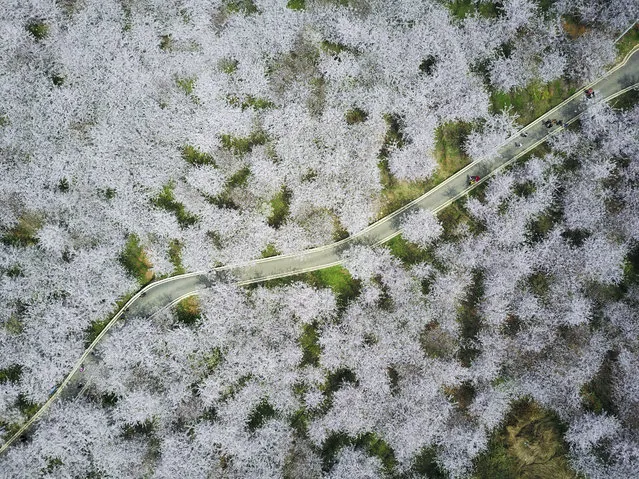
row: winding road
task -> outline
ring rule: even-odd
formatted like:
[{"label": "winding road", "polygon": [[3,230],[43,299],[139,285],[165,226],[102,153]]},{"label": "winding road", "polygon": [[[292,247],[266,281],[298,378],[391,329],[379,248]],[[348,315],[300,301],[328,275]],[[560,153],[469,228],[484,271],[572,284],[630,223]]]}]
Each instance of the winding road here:
[{"label": "winding road", "polygon": [[189,296],[197,294],[217,280],[224,278],[230,279],[240,286],[316,270],[340,264],[340,253],[354,245],[374,245],[381,244],[400,234],[402,222],[406,215],[417,209],[425,209],[436,213],[466,194],[478,185],[468,186],[467,177],[477,175],[481,177],[481,183],[564,128],[555,126],[549,129],[542,123],[547,119],[561,119],[566,126],[580,118],[593,103],[610,100],[634,88],[639,90],[639,46],[636,46],[623,61],[598,80],[583,88],[594,88],[597,94],[595,99],[586,100],[582,89],[566,100],[525,127],[520,131],[527,133],[527,137],[513,136],[503,143],[492,158],[473,162],[420,197],[361,231],[341,241],[293,254],[277,256],[236,265],[223,266],[208,272],[197,272],[176,276],[151,283],[131,298],[86,350],[65,379],[31,419],[0,448],[0,454],[20,437],[28,427],[40,418],[61,394],[68,398],[81,392],[80,369],[94,349],[112,327],[125,313],[129,316],[151,316]]}]

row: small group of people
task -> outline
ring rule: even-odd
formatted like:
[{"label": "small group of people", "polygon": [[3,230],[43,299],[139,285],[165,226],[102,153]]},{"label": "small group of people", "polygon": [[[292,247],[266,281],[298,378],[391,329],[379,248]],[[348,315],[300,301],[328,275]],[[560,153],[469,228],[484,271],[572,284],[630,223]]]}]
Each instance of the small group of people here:
[{"label": "small group of people", "polygon": [[585,95],[587,99],[590,99],[595,97],[595,92],[593,88],[590,88],[585,90]]},{"label": "small group of people", "polygon": [[543,123],[546,128],[550,128],[553,126],[563,126],[564,124],[562,120],[552,119],[545,119]]},{"label": "small group of people", "polygon": [[475,184],[479,182],[481,178],[481,177],[476,175],[474,176],[469,176],[468,179],[468,184],[471,185]]}]

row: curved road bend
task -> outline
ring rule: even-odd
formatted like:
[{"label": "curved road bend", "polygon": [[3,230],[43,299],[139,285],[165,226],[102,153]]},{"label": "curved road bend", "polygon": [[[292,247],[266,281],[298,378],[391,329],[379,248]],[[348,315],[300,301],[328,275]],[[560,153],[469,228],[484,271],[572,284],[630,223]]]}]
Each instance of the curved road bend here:
[{"label": "curved road bend", "polygon": [[[320,269],[339,264],[341,253],[355,245],[374,245],[384,243],[401,232],[401,224],[406,215],[417,209],[425,209],[436,212],[442,209],[471,190],[467,183],[467,175],[477,175],[482,177],[482,182],[492,175],[546,140],[561,129],[560,127],[547,128],[542,124],[545,119],[559,119],[568,124],[578,119],[592,103],[609,100],[633,88],[639,88],[639,46],[636,46],[621,63],[597,81],[585,87],[594,89],[598,95],[596,99],[586,100],[582,89],[566,100],[522,129],[528,137],[511,137],[499,148],[493,158],[474,162],[415,200],[357,233],[339,242],[303,251],[296,254],[282,255],[241,264],[224,266],[208,272],[199,272],[168,278],[148,285],[142,292],[135,295],[107,326],[103,332],[87,349],[57,390],[33,417],[16,434],[0,447],[0,454],[11,444],[34,422],[38,419],[58,396],[75,396],[82,389],[79,369],[90,353],[115,322],[125,313],[129,316],[149,316],[184,297],[196,294],[210,285],[216,278],[227,277],[234,279],[239,286]],[[516,143],[523,144],[517,148]]]}]

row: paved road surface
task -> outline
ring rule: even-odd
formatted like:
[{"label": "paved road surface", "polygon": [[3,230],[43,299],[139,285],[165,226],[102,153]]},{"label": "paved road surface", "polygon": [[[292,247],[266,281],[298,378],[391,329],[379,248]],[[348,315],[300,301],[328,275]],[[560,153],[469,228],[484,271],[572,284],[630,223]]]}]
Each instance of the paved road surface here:
[{"label": "paved road surface", "polygon": [[549,138],[553,134],[560,131],[561,127],[546,128],[543,124],[544,119],[562,119],[566,125],[576,120],[595,102],[609,100],[634,87],[639,88],[639,47],[636,47],[624,62],[599,80],[587,87],[596,89],[597,95],[594,100],[585,100],[583,89],[524,128],[528,137],[511,137],[492,158],[472,163],[442,183],[411,203],[371,225],[362,231],[336,243],[303,251],[297,254],[278,256],[237,265],[224,266],[207,273],[201,272],[178,276],[153,283],[132,298],[84,353],[60,387],[22,429],[0,448],[0,454],[41,416],[51,403],[59,396],[72,397],[83,391],[84,378],[80,369],[94,348],[119,318],[123,316],[149,316],[177,302],[182,298],[195,294],[220,278],[231,278],[241,285],[253,283],[325,268],[340,263],[340,253],[354,245],[375,245],[387,241],[401,232],[401,224],[404,217],[419,208],[437,212],[464,195],[473,188],[468,186],[467,176],[480,176],[483,182],[490,176]]}]

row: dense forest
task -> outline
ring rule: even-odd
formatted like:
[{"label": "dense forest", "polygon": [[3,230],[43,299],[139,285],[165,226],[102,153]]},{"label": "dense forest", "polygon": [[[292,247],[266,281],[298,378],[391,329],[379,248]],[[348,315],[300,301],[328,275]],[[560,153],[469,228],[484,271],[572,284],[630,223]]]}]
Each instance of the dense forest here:
[{"label": "dense forest", "polygon": [[[124,301],[153,279],[307,249],[349,236],[428,190],[470,162],[490,156],[506,138],[618,62],[639,40],[637,27],[617,40],[639,15],[639,4],[622,0],[388,1],[9,0],[0,5],[0,298],[0,437],[4,443],[40,406]],[[344,253],[341,266],[246,287],[218,279],[208,290],[152,317],[125,317],[98,346],[87,363],[82,394],[60,398],[20,441],[0,455],[0,477],[139,477],[336,478],[555,477],[630,478],[639,470],[639,194],[639,100],[634,90],[609,103],[595,103],[579,121],[439,213],[418,211],[403,222],[403,233],[381,247],[353,247]]]}]

